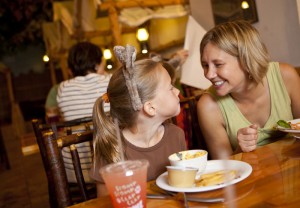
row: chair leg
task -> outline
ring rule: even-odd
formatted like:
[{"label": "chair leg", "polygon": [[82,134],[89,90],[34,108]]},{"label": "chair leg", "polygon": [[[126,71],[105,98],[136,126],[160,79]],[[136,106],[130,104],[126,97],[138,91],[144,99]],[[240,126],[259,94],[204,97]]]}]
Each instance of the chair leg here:
[{"label": "chair leg", "polygon": [[57,208],[58,206],[58,204],[55,196],[55,192],[54,188],[52,184],[48,184],[48,191],[50,207],[53,208]]},{"label": "chair leg", "polygon": [[0,130],[0,171],[2,168],[6,170],[10,169],[10,166],[8,158],[7,153],[3,139],[2,134],[1,127]]}]

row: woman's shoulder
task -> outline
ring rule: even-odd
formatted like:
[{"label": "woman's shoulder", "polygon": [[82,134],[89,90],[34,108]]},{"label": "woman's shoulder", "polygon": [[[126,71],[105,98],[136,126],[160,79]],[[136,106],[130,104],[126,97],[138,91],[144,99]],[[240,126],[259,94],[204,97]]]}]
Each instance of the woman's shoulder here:
[{"label": "woman's shoulder", "polygon": [[217,104],[218,97],[214,92],[210,90],[202,94],[197,103],[197,111],[213,112],[218,109],[219,109],[218,102]]},{"label": "woman's shoulder", "polygon": [[279,63],[280,72],[283,80],[286,86],[292,85],[293,86],[294,84],[299,82],[299,75],[296,70],[292,65],[285,63]]},{"label": "woman's shoulder", "polygon": [[289,78],[290,76],[294,76],[298,74],[294,66],[291,65],[286,63],[279,63],[279,65],[280,71],[284,79],[285,78]]}]

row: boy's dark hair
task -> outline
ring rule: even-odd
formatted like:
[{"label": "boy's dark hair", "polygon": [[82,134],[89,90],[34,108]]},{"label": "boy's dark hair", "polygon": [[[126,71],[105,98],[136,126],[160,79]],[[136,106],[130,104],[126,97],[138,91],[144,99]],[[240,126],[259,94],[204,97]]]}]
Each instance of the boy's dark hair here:
[{"label": "boy's dark hair", "polygon": [[102,53],[101,49],[96,45],[92,43],[88,42],[81,42],[72,46],[69,51],[68,60],[68,66],[71,70],[73,74],[73,76],[84,76],[90,72],[96,72],[96,65],[101,63],[103,54]]}]

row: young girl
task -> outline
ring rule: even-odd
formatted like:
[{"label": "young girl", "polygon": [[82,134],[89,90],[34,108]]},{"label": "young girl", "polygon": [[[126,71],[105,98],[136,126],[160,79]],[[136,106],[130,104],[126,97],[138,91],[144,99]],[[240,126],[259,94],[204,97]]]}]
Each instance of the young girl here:
[{"label": "young girl", "polygon": [[[179,114],[180,110],[179,99],[179,90],[172,85],[170,76],[165,68],[161,64],[150,59],[145,59],[135,62],[136,52],[134,47],[127,45],[126,47],[116,46],[114,50],[116,56],[123,65],[121,68],[114,73],[110,80],[106,94],[98,99],[95,104],[93,113],[94,133],[94,167],[89,175],[97,181],[97,189],[98,195],[103,195],[107,194],[103,180],[99,173],[99,169],[107,164],[120,161],[122,151],[126,160],[139,159],[147,159],[150,165],[148,169],[148,181],[156,179],[161,174],[166,171],[165,165],[169,165],[168,156],[176,152],[181,151],[186,149],[184,134],[180,128],[170,123],[164,123],[166,120]],[[114,120],[117,120],[121,132],[121,136],[124,150],[118,144]],[[103,109],[104,102],[110,102],[110,117],[106,115]]]}]

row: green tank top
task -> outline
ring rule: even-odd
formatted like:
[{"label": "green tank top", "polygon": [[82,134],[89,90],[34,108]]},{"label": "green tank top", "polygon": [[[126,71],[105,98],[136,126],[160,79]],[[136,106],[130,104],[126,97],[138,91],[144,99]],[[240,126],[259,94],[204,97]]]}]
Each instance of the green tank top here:
[{"label": "green tank top", "polygon": [[[270,131],[277,125],[277,121],[281,119],[288,120],[294,119],[293,118],[291,107],[291,101],[282,78],[278,62],[270,62],[268,68],[267,77],[271,98],[271,112],[269,117],[264,127],[259,130],[258,136],[258,140],[257,145],[260,146],[264,145],[276,140],[276,138],[283,136],[283,133],[276,131]],[[230,95],[228,95],[221,97],[217,95],[213,87],[212,87],[207,91],[216,99],[223,116],[227,133],[229,137],[232,149],[235,150],[237,146],[237,131],[242,128],[252,125],[244,116],[239,109]]]}]

